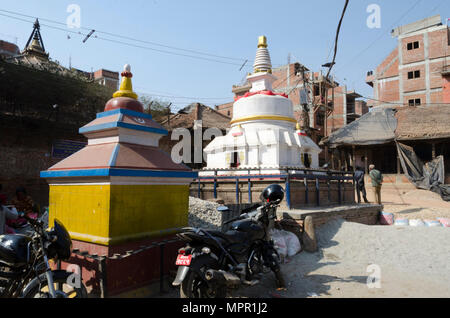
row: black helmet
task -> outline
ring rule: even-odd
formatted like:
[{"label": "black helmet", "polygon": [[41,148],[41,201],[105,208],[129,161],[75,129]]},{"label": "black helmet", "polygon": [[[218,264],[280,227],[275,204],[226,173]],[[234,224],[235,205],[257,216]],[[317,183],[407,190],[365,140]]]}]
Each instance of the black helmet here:
[{"label": "black helmet", "polygon": [[274,202],[278,200],[279,200],[280,203],[283,199],[284,197],[284,190],[280,185],[276,184],[272,184],[265,188],[261,194],[261,200],[265,202]]}]

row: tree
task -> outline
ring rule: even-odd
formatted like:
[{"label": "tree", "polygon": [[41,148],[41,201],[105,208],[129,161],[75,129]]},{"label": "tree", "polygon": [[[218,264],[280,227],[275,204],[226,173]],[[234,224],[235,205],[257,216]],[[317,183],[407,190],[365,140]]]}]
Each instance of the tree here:
[{"label": "tree", "polygon": [[144,112],[152,115],[152,117],[156,120],[161,117],[169,115],[170,110],[169,106],[170,108],[171,103],[168,101],[152,97],[148,95],[143,95],[139,97],[139,101],[144,105]]}]

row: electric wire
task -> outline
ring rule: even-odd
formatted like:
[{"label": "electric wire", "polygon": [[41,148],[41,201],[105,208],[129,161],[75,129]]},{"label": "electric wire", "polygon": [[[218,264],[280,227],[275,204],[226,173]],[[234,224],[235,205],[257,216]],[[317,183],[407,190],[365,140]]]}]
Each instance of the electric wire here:
[{"label": "electric wire", "polygon": [[[80,28],[88,31],[95,30],[96,33],[104,34],[110,36],[132,41],[148,44],[162,47],[191,53],[219,58],[240,61],[245,61],[245,58],[239,58],[220,55],[209,53],[191,49],[187,49],[168,45],[155,42],[151,41],[143,40],[131,37],[109,32],[98,30],[93,27],[80,27]],[[17,12],[1,9],[0,11],[12,14],[29,18],[37,18],[40,20],[45,21],[56,24],[66,26],[67,24],[62,22],[40,17],[37,17]]]}]

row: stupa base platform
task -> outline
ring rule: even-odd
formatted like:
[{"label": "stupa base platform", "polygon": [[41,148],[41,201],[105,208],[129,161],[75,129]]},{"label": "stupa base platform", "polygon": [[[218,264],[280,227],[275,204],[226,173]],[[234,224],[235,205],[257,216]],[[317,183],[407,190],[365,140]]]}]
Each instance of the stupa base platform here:
[{"label": "stupa base platform", "polygon": [[[62,262],[61,268],[66,269],[69,264],[77,264],[81,269],[81,273],[83,281],[89,294],[107,297],[109,297],[131,292],[160,281],[161,275],[165,276],[169,275],[170,271],[176,270],[175,262],[178,249],[184,245],[180,240],[175,242],[168,243],[145,250],[138,253],[124,258],[112,259],[106,259],[102,268],[99,261],[86,256],[82,256],[74,254],[67,262]],[[172,235],[155,239],[148,239],[111,246],[105,246],[76,240],[72,240],[74,249],[93,255],[103,256],[104,255],[111,257],[115,254],[126,255],[128,251],[138,251],[143,246],[148,246],[152,244],[166,240],[171,240],[176,237]]]}]

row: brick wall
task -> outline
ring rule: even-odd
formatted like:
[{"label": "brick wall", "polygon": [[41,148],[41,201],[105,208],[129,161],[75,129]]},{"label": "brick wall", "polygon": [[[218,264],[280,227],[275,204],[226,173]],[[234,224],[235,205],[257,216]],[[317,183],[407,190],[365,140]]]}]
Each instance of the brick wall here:
[{"label": "brick wall", "polygon": [[224,115],[228,116],[228,117],[232,118],[233,114],[233,106],[234,102],[229,102],[229,103],[218,105],[215,108],[216,110]]},{"label": "brick wall", "polygon": [[428,33],[429,49],[429,57],[430,59],[442,57],[446,56],[446,54],[449,54],[447,31],[446,29],[443,29],[431,32]]},{"label": "brick wall", "polygon": [[0,182],[9,199],[14,196],[15,190],[18,186],[24,186],[35,202],[42,207],[48,205],[48,183],[39,177],[40,172],[57,163],[62,159],[51,158],[53,141],[61,139],[66,140],[82,141],[86,141],[84,137],[78,134],[78,127],[73,127],[66,125],[56,125],[55,123],[30,120],[23,118],[9,118],[5,116],[0,116],[0,155],[0,161],[2,165],[0,172]]}]

